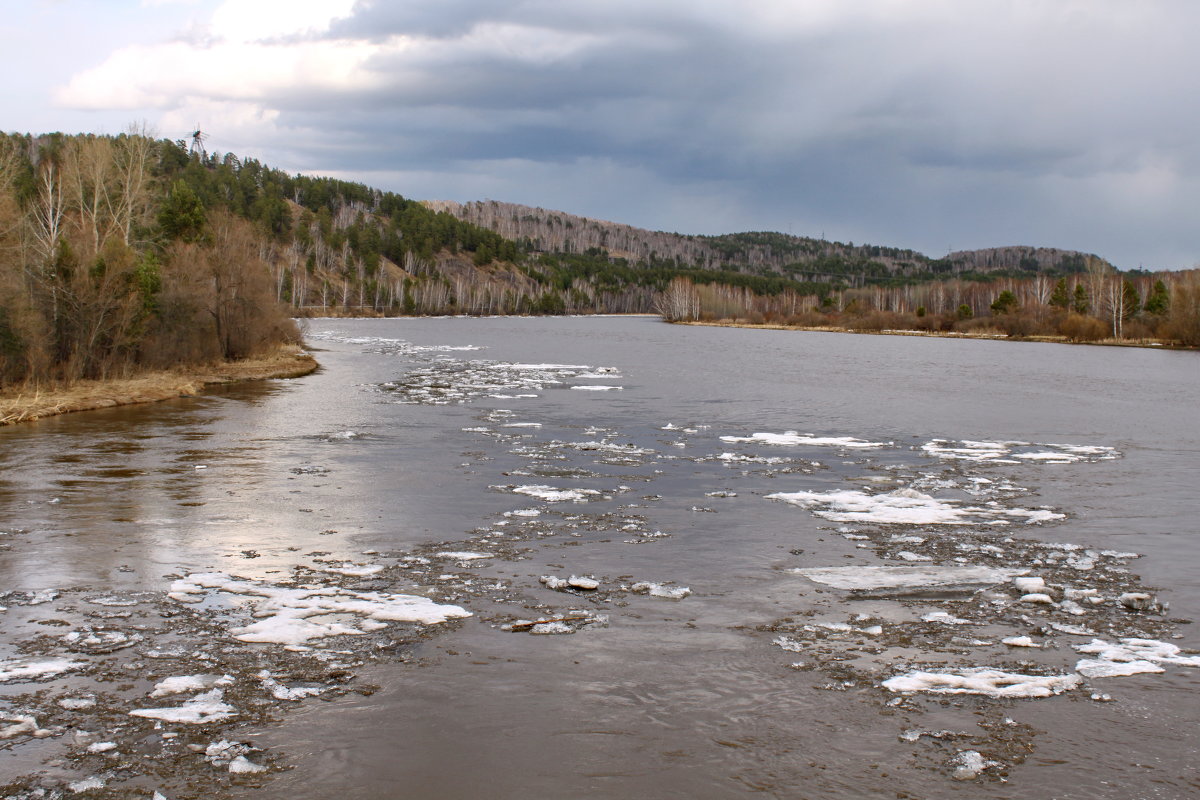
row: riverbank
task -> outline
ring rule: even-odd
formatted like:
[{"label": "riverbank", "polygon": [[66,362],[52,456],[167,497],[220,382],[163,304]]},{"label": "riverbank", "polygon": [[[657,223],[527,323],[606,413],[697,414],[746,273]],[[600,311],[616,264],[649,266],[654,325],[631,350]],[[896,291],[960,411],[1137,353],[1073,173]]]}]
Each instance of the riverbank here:
[{"label": "riverbank", "polygon": [[253,380],[301,377],[316,370],[319,364],[310,354],[296,346],[284,346],[273,354],[256,358],[184,369],[149,372],[122,379],[81,381],[69,386],[45,389],[27,388],[17,391],[0,393],[0,425],[13,424],[61,414],[141,403],[157,402],[177,397],[193,395],[207,386]]},{"label": "riverbank", "polygon": [[1195,349],[1173,342],[1158,340],[1136,340],[1108,339],[1077,341],[1061,335],[1035,335],[1016,337],[997,331],[936,331],[900,329],[865,330],[836,326],[802,326],[771,323],[754,323],[732,320],[713,320],[709,321],[678,321],[670,324],[697,326],[742,328],[772,330],[810,331],[858,334],[950,338],[955,339],[998,340],[1131,347],[1190,350]]}]

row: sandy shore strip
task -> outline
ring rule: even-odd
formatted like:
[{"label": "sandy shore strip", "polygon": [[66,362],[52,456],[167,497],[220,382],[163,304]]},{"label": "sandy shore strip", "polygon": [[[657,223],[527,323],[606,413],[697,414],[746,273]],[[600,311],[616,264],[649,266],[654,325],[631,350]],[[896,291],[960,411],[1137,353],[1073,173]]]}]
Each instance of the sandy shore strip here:
[{"label": "sandy shore strip", "polygon": [[256,358],[176,370],[148,372],[130,378],[80,381],[68,387],[40,389],[28,387],[0,393],[0,425],[12,424],[60,414],[133,404],[154,402],[195,394],[205,386],[253,380],[300,377],[316,370],[319,364],[309,353],[296,346],[285,346],[272,354]]}]

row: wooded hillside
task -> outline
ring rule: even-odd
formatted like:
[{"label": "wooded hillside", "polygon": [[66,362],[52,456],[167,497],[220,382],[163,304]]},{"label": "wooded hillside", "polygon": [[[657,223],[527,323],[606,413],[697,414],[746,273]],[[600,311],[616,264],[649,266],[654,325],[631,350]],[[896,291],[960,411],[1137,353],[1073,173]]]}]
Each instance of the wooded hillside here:
[{"label": "wooded hillside", "polygon": [[1045,248],[1005,248],[957,253],[937,261],[910,250],[838,243],[768,232],[685,237],[504,203],[424,203],[348,181],[290,174],[232,154],[191,153],[184,141],[156,140],[133,130],[122,136],[0,136],[0,387],[26,381],[63,381],[124,375],[137,370],[252,356],[298,336],[290,316],[337,314],[520,314],[664,312],[669,318],[715,317],[790,318],[800,314],[913,314],[926,325],[965,326],[992,319],[1017,334],[1052,317],[1080,336],[1170,335],[1182,341],[1192,284],[1185,274],[1119,273],[1097,256]]},{"label": "wooded hillside", "polygon": [[531,252],[574,253],[602,250],[610,256],[636,262],[669,262],[675,266],[706,270],[723,270],[763,276],[778,276],[798,281],[836,284],[847,288],[904,283],[941,278],[966,278],[988,276],[1023,277],[1038,274],[1058,275],[1082,272],[1094,261],[1113,266],[1096,255],[1052,248],[1008,247],[956,252],[937,260],[912,250],[874,245],[846,243],[771,232],[752,232],[710,236],[685,235],[649,230],[532,207],[493,201],[479,201],[469,203],[429,202],[430,207],[499,233]]}]

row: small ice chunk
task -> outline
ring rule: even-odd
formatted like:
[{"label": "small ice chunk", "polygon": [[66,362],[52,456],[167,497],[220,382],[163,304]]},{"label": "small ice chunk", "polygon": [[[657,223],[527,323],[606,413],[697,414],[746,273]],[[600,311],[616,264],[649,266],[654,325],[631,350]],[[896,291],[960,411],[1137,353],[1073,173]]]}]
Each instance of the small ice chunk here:
[{"label": "small ice chunk", "polygon": [[567,579],[567,583],[570,587],[581,590],[590,591],[598,589],[600,585],[599,581],[589,577],[582,577],[573,575]]},{"label": "small ice chunk", "polygon": [[656,583],[648,582],[640,582],[633,584],[630,588],[632,592],[639,593],[644,593],[656,597],[667,599],[679,600],[684,598],[691,594],[690,588],[686,587],[671,587]]},{"label": "small ice chunk", "polygon": [[914,553],[910,551],[899,551],[896,555],[899,559],[910,562],[929,562],[933,561],[932,557],[925,555]]},{"label": "small ice chunk", "polygon": [[542,512],[538,509],[520,509],[504,512],[503,516],[508,517],[535,517],[540,516]]},{"label": "small ice chunk", "polygon": [[1048,594],[1040,593],[1031,593],[1020,596],[1020,602],[1034,604],[1052,604],[1054,603],[1053,599]]},{"label": "small ice chunk", "polygon": [[251,762],[244,755],[240,755],[229,762],[228,771],[233,774],[254,774],[267,771],[267,767]]},{"label": "small ice chunk", "polygon": [[939,623],[949,625],[962,625],[973,624],[968,620],[956,617],[944,611],[938,611],[925,614],[921,617],[922,621]]},{"label": "small ice chunk", "polygon": [[771,642],[785,651],[794,652],[803,652],[804,648],[800,642],[785,636],[779,636]]},{"label": "small ice chunk", "polygon": [[96,699],[92,697],[81,697],[79,698],[71,697],[59,699],[57,703],[60,707],[70,711],[90,709],[96,706]]},{"label": "small ice chunk", "polygon": [[467,561],[485,559],[493,557],[493,554],[489,553],[472,551],[442,551],[434,554],[439,557],[461,561]]},{"label": "small ice chunk", "polygon": [[1037,648],[1041,646],[1034,642],[1030,636],[1018,636],[1008,637],[1001,640],[1003,644],[1014,647]]},{"label": "small ice chunk", "polygon": [[95,789],[103,789],[106,785],[104,780],[96,775],[82,780],[68,783],[68,789],[74,793],[79,794]]},{"label": "small ice chunk", "polygon": [[117,743],[109,741],[110,742],[97,742],[92,744],[87,747],[87,752],[95,754],[108,752],[114,750],[118,747]]},{"label": "small ice chunk", "polygon": [[1044,592],[1046,587],[1044,578],[1033,576],[1013,578],[1013,583],[1017,590],[1024,594]]},{"label": "small ice chunk", "polygon": [[999,765],[998,763],[984,758],[978,751],[960,751],[953,762],[956,766],[953,775],[954,780],[973,780],[990,767]]},{"label": "small ice chunk", "polygon": [[294,701],[300,701],[307,697],[319,695],[325,687],[289,687],[280,683],[265,669],[256,674],[265,690],[269,691],[277,700]]},{"label": "small ice chunk", "polygon": [[318,567],[320,571],[354,577],[363,577],[372,575],[381,571],[385,568],[381,565],[371,564],[366,565],[349,562],[344,562],[339,565]]},{"label": "small ice chunk", "polygon": [[1145,673],[1161,673],[1165,671],[1163,667],[1146,660],[1138,660],[1118,662],[1101,659],[1080,659],[1075,666],[1076,671],[1088,678],[1111,677],[1119,677]]},{"label": "small ice chunk", "polygon": [[234,681],[233,677],[229,675],[196,674],[192,675],[169,677],[155,684],[154,690],[150,693],[149,697],[154,698],[180,693],[196,691],[204,691],[217,686],[230,686]]},{"label": "small ice chunk", "polygon": [[1153,595],[1147,593],[1133,592],[1128,592],[1120,595],[1117,599],[1118,604],[1131,610],[1141,611],[1152,610],[1157,610],[1158,604]]},{"label": "small ice chunk", "polygon": [[550,621],[537,624],[531,627],[529,633],[536,635],[553,635],[572,634],[576,631],[565,622],[559,621]]}]

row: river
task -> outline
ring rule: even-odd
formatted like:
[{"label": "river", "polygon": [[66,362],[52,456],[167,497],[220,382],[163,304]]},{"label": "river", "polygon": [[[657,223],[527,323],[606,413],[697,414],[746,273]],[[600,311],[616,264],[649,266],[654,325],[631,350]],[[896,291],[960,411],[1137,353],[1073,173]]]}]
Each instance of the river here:
[{"label": "river", "polygon": [[302,379],[216,388],[197,397],[58,417],[0,430],[0,785],[12,798],[42,790],[117,796],[309,798],[627,797],[936,798],[1180,798],[1200,794],[1200,664],[1200,527],[1200,365],[1196,353],[1029,343],[672,326],[644,317],[310,320],[306,328],[322,370]]}]

